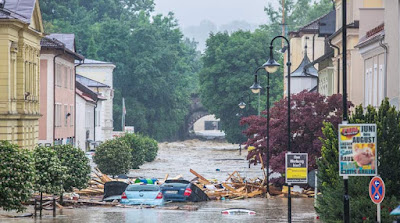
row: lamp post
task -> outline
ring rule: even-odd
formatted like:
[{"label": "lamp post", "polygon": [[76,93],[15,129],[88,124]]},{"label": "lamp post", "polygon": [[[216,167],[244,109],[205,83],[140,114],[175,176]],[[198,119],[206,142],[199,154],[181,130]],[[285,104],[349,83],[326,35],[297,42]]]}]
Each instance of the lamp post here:
[{"label": "lamp post", "polygon": [[[269,186],[269,159],[270,161],[269,152],[269,128],[270,116],[269,109],[270,101],[269,103],[270,95],[270,76],[268,71],[267,74],[267,101],[266,105],[267,115],[267,123],[266,142],[266,149],[267,147],[266,156],[267,154],[266,161],[267,174],[266,179],[267,187],[267,191],[268,195],[270,193]],[[259,83],[258,81],[258,77],[257,72],[262,69],[266,69],[267,68],[263,66],[258,68],[257,68],[254,75],[255,77],[254,84],[250,87],[251,91],[255,94],[260,94],[260,91],[262,88]]]},{"label": "lamp post", "polygon": [[[263,65],[268,73],[275,73],[281,65],[273,58],[273,43],[276,39],[281,38],[285,40],[287,44],[288,58],[288,60],[286,64],[287,66],[287,72],[288,78],[287,85],[287,89],[288,107],[287,105],[288,113],[288,129],[287,133],[288,141],[288,152],[291,152],[291,138],[290,117],[291,103],[290,99],[291,97],[290,90],[290,76],[291,72],[290,70],[291,66],[290,55],[290,43],[288,39],[286,37],[282,36],[277,36],[272,39],[272,40],[270,44],[270,57],[267,62]],[[291,223],[291,186],[289,183],[288,188],[288,222]]]}]

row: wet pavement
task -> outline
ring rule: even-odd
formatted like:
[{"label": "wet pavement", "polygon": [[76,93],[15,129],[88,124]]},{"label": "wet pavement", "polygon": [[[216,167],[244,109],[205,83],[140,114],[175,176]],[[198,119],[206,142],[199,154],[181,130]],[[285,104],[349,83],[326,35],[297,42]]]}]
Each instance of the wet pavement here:
[{"label": "wet pavement", "polygon": [[[41,219],[26,218],[14,219],[1,217],[1,215],[9,213],[0,210],[0,215],[0,222],[14,222],[22,223],[29,222],[74,223],[131,222],[177,222],[182,223],[189,222],[193,223],[212,222],[222,223],[227,222],[250,222],[254,223],[261,222],[287,222],[287,198],[270,198],[272,199],[257,198],[237,200],[211,201],[191,204],[199,207],[197,211],[175,210],[166,210],[161,208],[141,209],[137,207],[127,208],[115,207],[111,208],[101,207],[86,207],[58,210],[56,219],[51,216],[52,211],[45,211],[45,216]],[[161,143],[159,152],[155,161],[145,164],[138,170],[132,170],[129,175],[135,177],[158,178],[163,179],[167,173],[172,177],[180,175],[189,180],[195,177],[189,172],[190,167],[208,179],[216,179],[223,182],[232,171],[239,171],[240,175],[250,178],[262,177],[262,171],[259,166],[249,168],[246,159],[247,152],[243,151],[239,156],[238,145],[205,141],[191,140],[190,141],[169,143]],[[316,220],[316,215],[313,206],[314,200],[307,198],[292,198],[292,222],[321,222]],[[222,215],[221,211],[230,208],[247,208],[257,212],[256,216],[242,215]],[[171,203],[166,206],[188,205],[186,203]],[[32,206],[26,211],[32,213]]]}]

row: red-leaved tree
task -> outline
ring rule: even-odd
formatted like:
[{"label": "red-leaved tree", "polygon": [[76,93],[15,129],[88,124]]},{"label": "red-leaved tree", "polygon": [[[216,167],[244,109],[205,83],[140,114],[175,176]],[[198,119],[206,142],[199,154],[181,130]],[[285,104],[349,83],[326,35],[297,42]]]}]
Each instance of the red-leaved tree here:
[{"label": "red-leaved tree", "polygon": [[[335,127],[342,121],[342,96],[338,94],[326,97],[318,93],[303,91],[291,96],[291,152],[297,152],[308,153],[308,160],[309,170],[315,169],[316,165],[316,158],[320,157],[321,142],[318,138],[323,136],[322,132],[323,122],[331,122]],[[287,120],[287,98],[283,98],[274,105],[270,110],[270,131],[269,135],[270,149],[270,167],[273,172],[284,173],[285,169],[285,154],[288,149],[288,139],[287,133],[288,129]],[[262,154],[264,165],[266,162],[266,130],[267,120],[266,116],[267,112],[263,110],[261,117],[256,116],[244,117],[241,121],[241,125],[248,125],[248,128],[243,132],[248,138],[245,149],[249,146],[255,146],[256,149],[250,151],[247,158],[250,163],[256,164],[260,162],[259,154]],[[352,104],[348,103],[350,108]]]}]

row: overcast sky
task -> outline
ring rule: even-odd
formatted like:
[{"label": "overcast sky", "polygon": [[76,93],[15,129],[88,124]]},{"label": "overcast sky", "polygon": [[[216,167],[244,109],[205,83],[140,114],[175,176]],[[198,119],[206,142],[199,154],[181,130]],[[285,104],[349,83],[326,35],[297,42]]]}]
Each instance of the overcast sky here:
[{"label": "overcast sky", "polygon": [[257,25],[266,23],[267,18],[264,11],[264,7],[271,1],[275,6],[278,2],[278,0],[155,0],[156,7],[155,8],[156,12],[166,14],[170,11],[174,12],[182,28],[194,25],[198,25],[203,20],[209,20],[219,26],[237,20],[243,20]]}]

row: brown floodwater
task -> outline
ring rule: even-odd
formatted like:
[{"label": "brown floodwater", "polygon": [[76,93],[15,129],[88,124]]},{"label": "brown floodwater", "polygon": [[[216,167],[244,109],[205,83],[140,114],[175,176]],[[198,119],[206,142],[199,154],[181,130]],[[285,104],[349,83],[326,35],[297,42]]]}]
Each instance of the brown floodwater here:
[{"label": "brown floodwater", "polygon": [[[8,214],[0,209],[0,222],[6,222],[25,223],[29,222],[58,223],[104,223],[155,222],[201,223],[206,222],[215,222],[219,223],[230,222],[250,222],[254,223],[263,222],[287,222],[287,198],[274,198],[270,199],[260,198],[252,198],[254,199],[213,201],[191,204],[199,207],[197,211],[174,210],[166,210],[161,208],[143,209],[139,207],[125,208],[115,207],[111,208],[99,207],[86,207],[58,210],[56,219],[52,217],[50,211],[45,211],[45,216],[41,219],[26,218],[14,219],[1,217],[1,214]],[[246,159],[247,152],[243,150],[240,156],[237,145],[209,141],[189,140],[191,141],[168,143],[161,143],[159,152],[156,160],[150,163],[146,163],[138,170],[132,170],[129,175],[136,177],[156,178],[163,179],[167,173],[171,178],[180,175],[189,180],[196,177],[188,171],[193,169],[208,179],[215,179],[219,181],[224,181],[232,171],[239,171],[240,175],[252,179],[264,176],[259,166],[253,166],[249,168]],[[318,222],[313,206],[315,200],[306,198],[292,198],[292,222]],[[221,211],[230,208],[247,208],[257,212],[256,216],[242,215],[221,215]],[[171,203],[166,206],[186,205],[179,203]],[[31,207],[26,211],[32,213]]]}]

